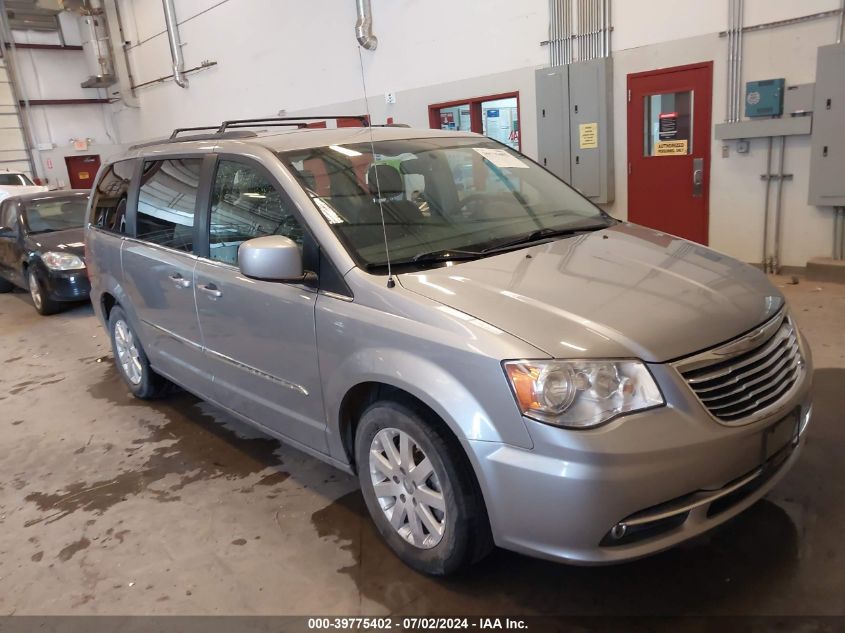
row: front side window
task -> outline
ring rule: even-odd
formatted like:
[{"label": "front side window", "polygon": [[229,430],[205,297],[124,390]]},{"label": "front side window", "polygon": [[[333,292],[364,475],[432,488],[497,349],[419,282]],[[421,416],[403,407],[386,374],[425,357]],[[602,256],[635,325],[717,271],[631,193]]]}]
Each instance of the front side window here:
[{"label": "front side window", "polygon": [[14,200],[4,202],[0,207],[0,227],[4,227],[16,231],[18,226],[18,221],[17,212],[18,206],[16,200]]},{"label": "front side window", "polygon": [[0,186],[34,186],[34,183],[25,174],[19,173],[0,173]]},{"label": "front side window", "polygon": [[90,224],[105,231],[121,234],[126,234],[126,209],[129,190],[134,169],[136,163],[132,160],[115,162],[107,168],[93,189],[93,200]]},{"label": "front side window", "polygon": [[193,232],[196,202],[202,162],[202,158],[188,158],[156,161],[148,161],[144,163],[139,194],[136,224],[136,238],[178,250],[191,252],[193,248]]},{"label": "front side window", "polygon": [[71,199],[36,200],[27,203],[24,214],[27,229],[30,234],[44,233],[82,227],[84,224],[87,200],[85,196],[78,196]]},{"label": "front side window", "polygon": [[331,228],[337,233],[354,259],[370,270],[387,266],[382,222],[383,217],[392,264],[414,265],[456,252],[463,259],[488,256],[493,251],[555,234],[604,228],[614,221],[573,189],[547,171],[499,143],[473,138],[420,138],[349,144],[283,152],[280,157],[298,178]]},{"label": "front side window", "polygon": [[278,191],[264,175],[251,166],[233,161],[219,160],[212,196],[209,245],[211,259],[234,265],[238,263],[238,248],[240,244],[252,238],[270,235],[283,235],[302,245],[303,229],[291,211],[291,203],[281,197]]}]

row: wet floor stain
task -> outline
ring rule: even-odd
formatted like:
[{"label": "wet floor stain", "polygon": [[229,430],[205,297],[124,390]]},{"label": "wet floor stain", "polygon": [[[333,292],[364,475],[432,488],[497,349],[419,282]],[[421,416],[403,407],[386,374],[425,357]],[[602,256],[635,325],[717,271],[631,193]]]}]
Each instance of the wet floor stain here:
[{"label": "wet floor stain", "polygon": [[845,410],[845,370],[823,369],[814,373],[815,415],[802,456],[787,477],[765,498],[735,518],[708,533],[668,551],[638,561],[607,567],[578,567],[539,560],[500,550],[459,576],[440,580],[423,576],[402,564],[383,542],[370,519],[360,492],[351,492],[311,516],[318,536],[331,541],[350,554],[353,562],[337,571],[353,580],[361,594],[395,613],[477,614],[531,613],[561,615],[656,615],[779,613],[843,613],[840,588],[845,584],[845,573],[840,562],[845,556],[842,531],[845,521],[845,464],[840,456],[845,452],[845,425],[841,425],[841,411]]},{"label": "wet floor stain", "polygon": [[82,538],[62,548],[58,555],[58,559],[64,562],[69,560],[77,553],[89,547],[92,542],[87,538],[82,536]]},{"label": "wet floor stain", "polygon": [[39,551],[37,552],[31,556],[31,560],[34,562],[40,562],[43,558],[44,553],[43,551]]},{"label": "wet floor stain", "polygon": [[[81,510],[101,514],[116,504],[136,495],[143,494],[161,502],[174,502],[180,499],[179,492],[194,482],[219,478],[234,480],[257,474],[270,467],[278,469],[281,460],[274,454],[279,447],[278,441],[269,437],[245,438],[226,427],[215,416],[200,409],[200,400],[185,393],[179,393],[167,399],[153,402],[140,402],[129,394],[113,366],[108,365],[102,381],[90,385],[89,391],[98,398],[107,400],[116,405],[144,407],[162,414],[165,419],[164,424],[144,423],[138,428],[145,434],[135,439],[131,454],[147,445],[154,445],[152,452],[141,465],[104,480],[75,482],[56,492],[33,491],[24,498],[37,506],[44,516],[27,522],[27,526],[58,521],[73,512]],[[262,479],[274,484],[287,478],[287,473],[278,470]],[[154,485],[172,474],[178,476],[178,481],[162,488]]]},{"label": "wet floor stain", "polygon": [[243,538],[239,538],[234,540],[230,543],[233,545],[240,546],[246,545],[247,541]]}]

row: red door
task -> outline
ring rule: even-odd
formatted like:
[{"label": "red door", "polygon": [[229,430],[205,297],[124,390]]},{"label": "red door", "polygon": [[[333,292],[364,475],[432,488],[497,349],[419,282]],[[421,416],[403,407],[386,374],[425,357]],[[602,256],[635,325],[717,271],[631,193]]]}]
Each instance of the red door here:
[{"label": "red door", "polygon": [[65,158],[70,182],[71,189],[89,189],[92,187],[94,178],[100,166],[100,157],[97,155],[88,155],[84,156],[69,156]]},{"label": "red door", "polygon": [[708,244],[708,200],[710,161],[710,140],[712,97],[712,61],[686,66],[656,70],[628,75],[628,217],[630,221],[703,244]]}]

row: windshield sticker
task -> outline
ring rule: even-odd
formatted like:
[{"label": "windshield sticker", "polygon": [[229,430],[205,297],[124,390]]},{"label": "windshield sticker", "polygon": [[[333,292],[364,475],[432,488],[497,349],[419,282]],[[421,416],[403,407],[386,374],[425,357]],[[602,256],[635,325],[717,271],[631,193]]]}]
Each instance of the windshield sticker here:
[{"label": "windshield sticker", "polygon": [[528,168],[529,166],[517,157],[511,154],[505,149],[479,148],[475,147],[475,151],[495,166],[501,168]]}]

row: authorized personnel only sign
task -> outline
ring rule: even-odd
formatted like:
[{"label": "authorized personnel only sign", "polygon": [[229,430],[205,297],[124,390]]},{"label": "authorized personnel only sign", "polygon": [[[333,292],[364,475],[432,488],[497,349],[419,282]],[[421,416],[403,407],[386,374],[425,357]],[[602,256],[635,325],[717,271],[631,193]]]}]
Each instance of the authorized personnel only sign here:
[{"label": "authorized personnel only sign", "polygon": [[682,140],[659,141],[655,144],[654,151],[654,156],[669,155],[686,155],[688,152],[688,141],[684,139]]}]

